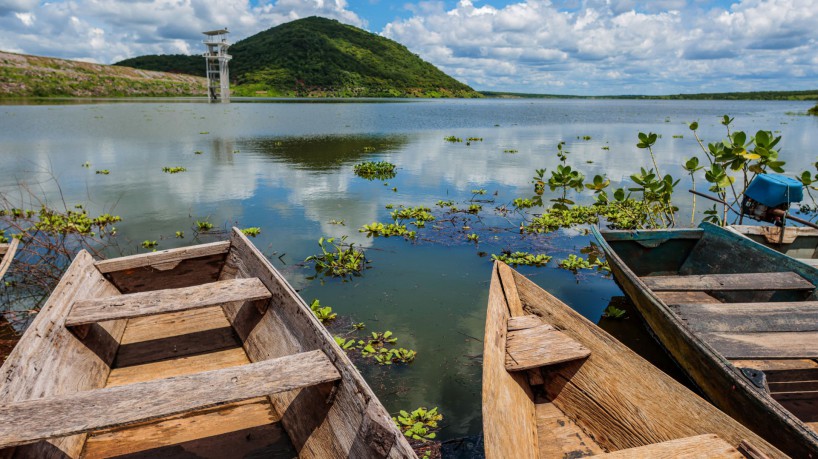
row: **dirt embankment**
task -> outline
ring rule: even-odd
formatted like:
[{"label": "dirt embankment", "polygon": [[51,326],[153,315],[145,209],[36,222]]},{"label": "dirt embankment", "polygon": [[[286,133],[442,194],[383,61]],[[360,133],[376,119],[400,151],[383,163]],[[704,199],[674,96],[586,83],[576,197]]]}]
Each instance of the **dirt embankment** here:
[{"label": "dirt embankment", "polygon": [[0,98],[51,97],[133,97],[148,96],[153,97],[206,96],[206,80],[202,77],[135,69],[127,67],[103,65],[53,58],[17,54],[0,51]]}]

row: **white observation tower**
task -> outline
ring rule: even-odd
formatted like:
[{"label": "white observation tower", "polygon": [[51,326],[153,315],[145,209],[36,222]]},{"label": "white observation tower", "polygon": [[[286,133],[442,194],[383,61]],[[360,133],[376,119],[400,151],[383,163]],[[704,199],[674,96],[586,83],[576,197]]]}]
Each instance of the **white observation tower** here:
[{"label": "white observation tower", "polygon": [[206,60],[206,72],[208,84],[208,96],[210,101],[213,102],[219,99],[224,103],[229,102],[230,97],[228,61],[233,57],[226,53],[229,46],[226,37],[228,31],[226,27],[224,29],[202,32],[208,37],[202,41],[207,46],[207,52],[203,54]]}]

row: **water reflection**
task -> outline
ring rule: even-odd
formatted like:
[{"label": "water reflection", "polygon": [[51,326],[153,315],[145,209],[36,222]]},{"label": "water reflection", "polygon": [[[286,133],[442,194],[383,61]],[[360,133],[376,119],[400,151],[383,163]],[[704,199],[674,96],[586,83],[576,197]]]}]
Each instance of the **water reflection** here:
[{"label": "water reflection", "polygon": [[[442,440],[480,433],[480,354],[491,264],[486,254],[530,248],[556,256],[548,267],[520,271],[595,322],[613,296],[622,295],[612,279],[592,273],[580,278],[556,267],[557,260],[586,246],[591,238],[577,230],[522,238],[516,231],[521,215],[495,215],[493,208],[532,194],[531,178],[535,169],[557,167],[556,144],[564,140],[570,163],[588,176],[607,174],[614,186],[629,185],[629,175],[651,161],[646,151],[635,148],[638,131],[661,134],[655,150],[661,170],[682,179],[676,201],[684,213],[691,205],[681,161],[701,152],[685,123],[699,119],[703,140],[716,142],[725,135],[718,119],[727,112],[736,117],[736,127],[752,133],[759,129],[780,130],[788,172],[812,166],[818,135],[818,118],[787,115],[812,107],[810,102],[604,101],[456,101],[262,103],[215,104],[127,103],[88,105],[1,106],[0,193],[12,197],[21,181],[53,202],[82,203],[93,213],[108,211],[124,217],[119,227],[121,246],[135,253],[143,239],[158,240],[160,250],[197,242],[173,237],[179,229],[188,233],[196,219],[207,219],[219,226],[261,226],[262,234],[253,240],[307,299],[318,298],[348,320],[367,323],[367,331],[392,330],[399,338],[398,345],[418,351],[417,360],[408,367],[382,368],[360,361],[359,366],[390,411],[438,405],[446,417]],[[459,229],[412,243],[399,239],[372,239],[357,231],[364,224],[390,221],[388,205],[433,205],[439,200],[453,200],[463,208],[477,188],[488,189],[479,245],[467,242]],[[366,248],[373,268],[350,282],[306,280],[315,272],[300,263],[316,251],[319,236],[344,236]],[[397,176],[385,182],[355,177],[351,166],[363,160],[388,161],[398,165]],[[605,321],[601,324],[624,340],[629,335],[618,328],[638,322],[632,318],[622,323]],[[482,141],[454,143],[443,141],[447,136],[480,137]],[[628,340],[637,349],[656,349],[649,339]],[[172,175],[161,172],[163,167],[183,166],[188,171]],[[110,175],[95,175],[98,169],[110,169]]]}]

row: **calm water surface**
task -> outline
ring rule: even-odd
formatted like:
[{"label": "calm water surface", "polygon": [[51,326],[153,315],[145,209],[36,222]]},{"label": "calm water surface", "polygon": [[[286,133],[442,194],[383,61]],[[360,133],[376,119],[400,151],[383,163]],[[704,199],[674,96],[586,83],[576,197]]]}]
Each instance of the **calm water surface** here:
[{"label": "calm water surface", "polygon": [[[818,117],[797,116],[813,104],[804,102],[522,100],[451,101],[273,102],[219,104],[158,102],[54,105],[0,105],[0,192],[12,200],[19,196],[20,183],[48,197],[51,203],[84,204],[94,213],[108,211],[122,217],[117,241],[129,253],[144,251],[138,244],[145,239],[159,240],[159,250],[197,243],[191,239],[193,221],[207,218],[218,226],[261,226],[262,233],[254,241],[309,302],[316,297],[342,316],[332,331],[343,335],[351,322],[365,322],[369,331],[391,330],[399,339],[397,345],[417,350],[417,360],[412,365],[383,368],[361,361],[357,365],[390,411],[437,405],[446,417],[442,440],[481,432],[480,397],[482,339],[491,265],[489,254],[507,250],[538,250],[555,256],[548,267],[520,270],[596,323],[612,297],[622,294],[612,280],[596,273],[576,275],[557,268],[557,261],[589,244],[589,237],[576,230],[522,238],[517,230],[520,215],[499,216],[493,208],[533,194],[530,182],[536,168],[555,168],[557,143],[565,140],[571,164],[589,176],[606,173],[615,186],[629,181],[628,176],[651,161],[646,152],[635,147],[638,131],[662,134],[655,149],[662,171],[682,177],[681,161],[700,152],[686,124],[698,119],[703,139],[714,142],[724,137],[721,115],[735,116],[735,128],[751,132],[761,129],[780,131],[782,156],[790,173],[806,169],[816,160]],[[423,205],[431,207],[439,200],[452,200],[464,208],[479,188],[486,189],[483,216],[470,230],[480,233],[480,245],[467,242],[457,223],[437,222],[452,229],[435,230],[430,223],[415,244],[395,238],[370,240],[357,230],[364,224],[391,219],[386,205]],[[317,239],[342,236],[366,249],[372,268],[351,281],[308,279],[315,272],[300,262],[318,251]],[[365,160],[388,161],[398,165],[398,176],[385,182],[355,177],[352,165]],[[685,220],[689,222],[690,202],[684,179],[676,196]],[[657,350],[649,339],[631,338],[629,342],[648,354]],[[468,145],[443,141],[450,136],[483,138]],[[164,166],[184,166],[188,172],[172,175],[161,172]],[[622,334],[623,321],[611,325],[611,330]],[[173,238],[182,229],[188,238]],[[109,175],[94,174],[101,169],[111,170]]]}]

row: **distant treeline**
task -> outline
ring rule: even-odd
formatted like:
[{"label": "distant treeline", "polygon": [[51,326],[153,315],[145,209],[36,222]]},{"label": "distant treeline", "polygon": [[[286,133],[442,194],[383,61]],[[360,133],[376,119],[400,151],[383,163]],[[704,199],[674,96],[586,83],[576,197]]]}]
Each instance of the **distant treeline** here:
[{"label": "distant treeline", "polygon": [[684,94],[652,96],[648,95],[622,95],[588,96],[541,94],[516,93],[504,92],[480,91],[484,96],[502,98],[560,98],[605,99],[637,99],[660,100],[818,100],[818,90],[806,90],[804,91],[767,91],[745,92],[717,93]]}]

